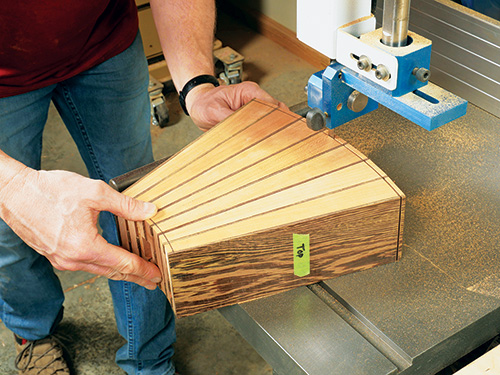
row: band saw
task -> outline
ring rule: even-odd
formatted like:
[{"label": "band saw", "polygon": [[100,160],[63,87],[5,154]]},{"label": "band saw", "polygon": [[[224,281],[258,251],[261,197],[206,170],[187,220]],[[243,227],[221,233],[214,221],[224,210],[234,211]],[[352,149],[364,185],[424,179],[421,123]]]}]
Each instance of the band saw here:
[{"label": "band saw", "polygon": [[371,12],[372,0],[345,1],[341,0],[323,0],[317,1],[297,0],[297,36],[302,41],[331,59],[331,65],[311,76],[307,85],[308,104],[311,109],[307,114],[308,125],[316,131],[324,127],[332,129],[376,109],[381,104],[428,130],[432,130],[458,118],[466,113],[467,101],[429,82],[431,74],[430,68],[432,41],[408,30],[410,6],[410,0],[385,0],[382,27],[376,29],[376,18]]}]

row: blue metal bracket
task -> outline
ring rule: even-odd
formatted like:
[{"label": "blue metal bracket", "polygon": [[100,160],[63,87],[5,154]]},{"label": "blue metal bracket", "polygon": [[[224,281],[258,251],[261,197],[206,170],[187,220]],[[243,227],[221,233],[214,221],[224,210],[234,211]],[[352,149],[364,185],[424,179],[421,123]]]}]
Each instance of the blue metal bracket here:
[{"label": "blue metal bracket", "polygon": [[[389,91],[384,89],[350,69],[336,62],[335,62],[323,71],[317,72],[308,81],[308,105],[312,108],[319,108],[327,115],[327,127],[332,129],[376,109],[379,103],[428,130],[432,130],[465,114],[467,106],[467,101],[431,83],[406,94],[396,97]],[[355,89],[369,98],[366,106],[361,112],[354,112],[348,108],[347,103],[349,97]]]},{"label": "blue metal bracket", "polygon": [[341,70],[344,66],[338,63],[334,63],[324,70],[316,73],[311,77],[308,83],[308,107],[321,109],[326,115],[326,125],[330,130],[347,122],[372,111],[378,108],[378,103],[370,98],[364,110],[360,112],[353,112],[348,108],[347,103],[349,97],[355,89],[345,84],[341,78],[342,74]]},{"label": "blue metal bracket", "polygon": [[370,98],[374,98],[379,103],[399,114],[429,131],[465,115],[467,106],[467,101],[429,82],[424,86],[414,91],[398,97],[394,97],[389,93],[380,90],[375,84],[349,69],[346,68],[342,70],[343,80],[345,84],[357,90]]}]

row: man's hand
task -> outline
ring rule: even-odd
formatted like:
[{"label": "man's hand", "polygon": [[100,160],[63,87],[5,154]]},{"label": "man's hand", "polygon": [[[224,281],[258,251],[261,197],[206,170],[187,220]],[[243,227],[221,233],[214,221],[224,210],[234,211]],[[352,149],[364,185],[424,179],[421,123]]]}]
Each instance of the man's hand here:
[{"label": "man's hand", "polygon": [[[209,74],[214,75],[213,47],[216,9],[214,0],[199,0],[195,1],[175,0],[150,0],[151,7],[156,27],[166,61],[177,91],[181,91],[187,82],[198,75]],[[189,92],[186,98],[186,106],[190,115],[197,126],[205,131],[221,121],[243,105],[255,98],[262,99],[286,108],[286,106],[273,98],[253,82],[245,82],[237,85],[223,86],[215,88],[210,84],[197,86]]]},{"label": "man's hand", "polygon": [[234,85],[214,87],[213,85],[209,84],[200,85],[189,92],[186,99],[186,103],[189,114],[197,126],[201,129],[205,131],[209,129],[230,115],[239,108],[255,98],[278,105],[282,108],[287,109],[285,104],[275,99],[262,89],[254,82],[247,81]]},{"label": "man's hand", "polygon": [[25,167],[11,179],[9,183],[0,188],[0,215],[6,222],[28,245],[48,259],[56,269],[73,271],[80,270],[104,276],[111,279],[132,281],[149,289],[154,289],[161,276],[159,269],[153,264],[119,247],[110,244],[97,233],[97,219],[100,211],[109,211],[128,220],[145,220],[156,213],[156,208],[153,204],[135,200],[115,191],[102,181],[92,180],[70,172],[60,171],[36,171]]}]

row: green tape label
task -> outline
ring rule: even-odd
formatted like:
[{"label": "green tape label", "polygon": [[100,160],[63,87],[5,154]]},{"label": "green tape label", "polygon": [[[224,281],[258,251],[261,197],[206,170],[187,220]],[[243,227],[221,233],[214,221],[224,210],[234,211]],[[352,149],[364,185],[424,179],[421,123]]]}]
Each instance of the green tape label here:
[{"label": "green tape label", "polygon": [[309,234],[293,234],[293,246],[294,268],[294,274],[299,277],[307,276],[310,272],[310,241]]}]

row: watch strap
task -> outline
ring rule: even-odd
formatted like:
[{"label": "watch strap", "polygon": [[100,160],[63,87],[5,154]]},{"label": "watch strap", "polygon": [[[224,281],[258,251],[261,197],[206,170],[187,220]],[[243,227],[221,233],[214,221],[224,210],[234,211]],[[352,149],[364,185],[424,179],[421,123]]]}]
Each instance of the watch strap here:
[{"label": "watch strap", "polygon": [[186,105],[186,98],[188,93],[194,88],[202,84],[208,83],[212,84],[216,87],[219,86],[219,81],[215,76],[211,75],[200,75],[193,78],[186,83],[182,89],[179,94],[179,100],[181,107],[186,115],[190,116],[189,115]]}]

